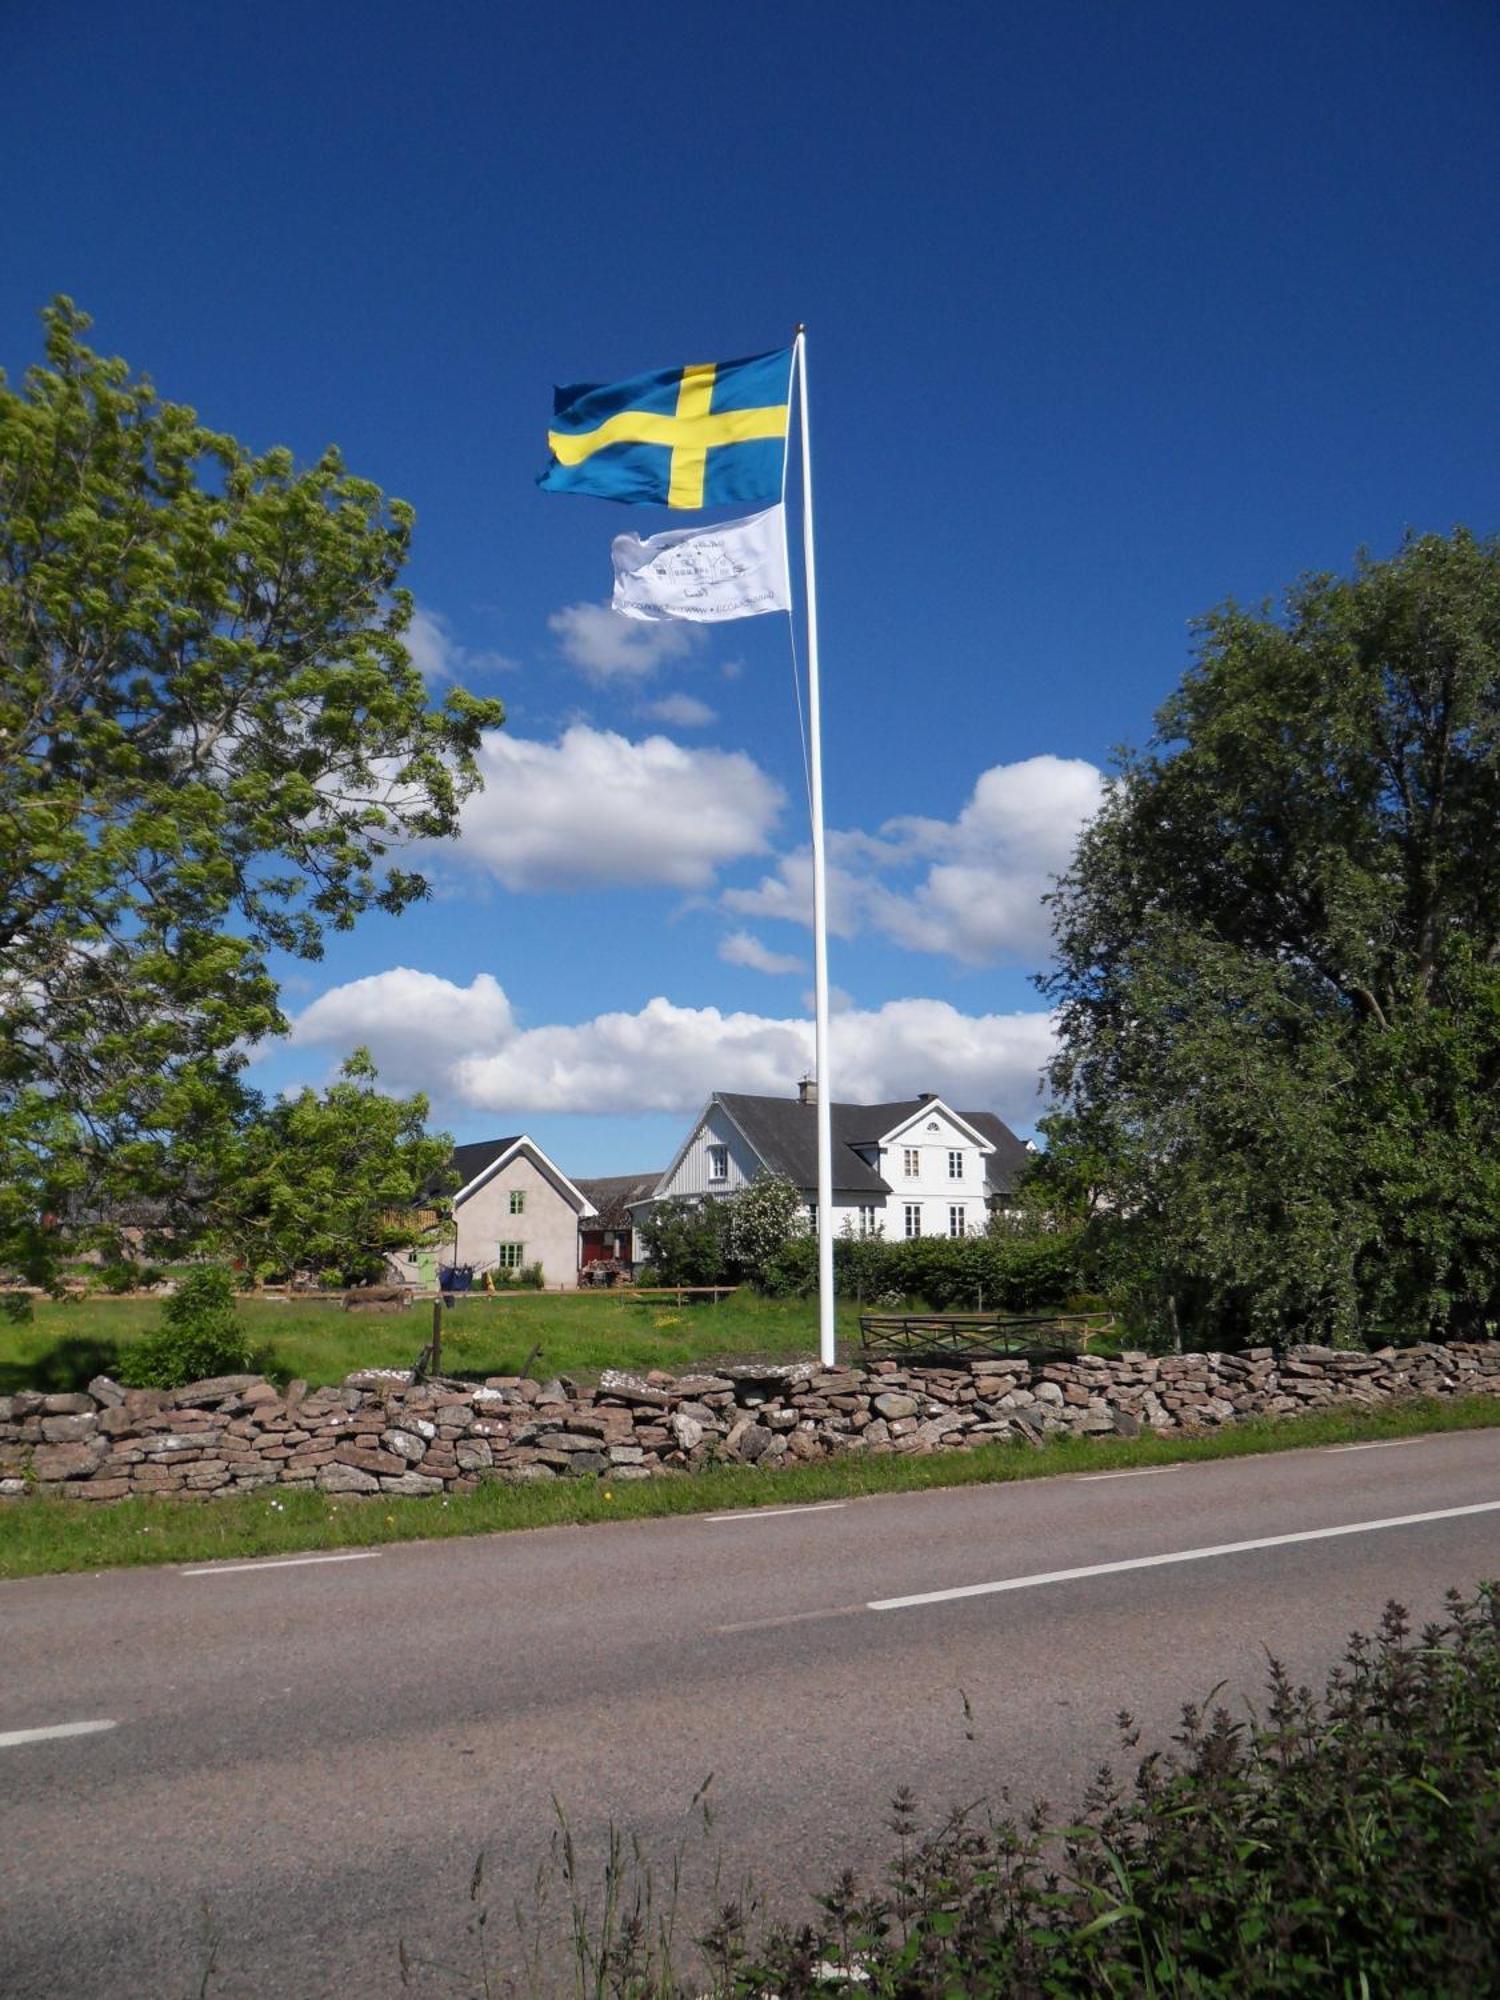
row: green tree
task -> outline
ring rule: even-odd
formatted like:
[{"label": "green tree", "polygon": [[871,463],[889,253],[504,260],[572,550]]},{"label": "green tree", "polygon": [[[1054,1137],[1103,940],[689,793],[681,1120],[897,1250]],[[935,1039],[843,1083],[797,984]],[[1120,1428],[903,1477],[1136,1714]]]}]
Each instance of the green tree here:
[{"label": "green tree", "polygon": [[661,1283],[675,1285],[710,1285],[728,1282],[731,1265],[728,1243],[730,1204],[713,1198],[676,1197],[656,1203],[640,1227],[648,1262]]},{"label": "green tree", "polygon": [[[305,1269],[347,1284],[380,1277],[388,1253],[439,1239],[446,1205],[441,1198],[457,1184],[451,1169],[452,1142],[447,1134],[426,1132],[427,1098],[393,1098],[376,1088],[377,1071],[367,1050],[360,1048],[343,1064],[339,1078],[321,1094],[310,1088],[261,1108],[241,1129],[214,1194],[204,1202],[211,1233],[256,1277],[279,1277]],[[434,1216],[425,1227],[418,1217],[424,1209]]]},{"label": "green tree", "polygon": [[241,1110],[233,1082],[246,1045],[283,1029],[269,955],[319,956],[325,931],[347,929],[369,907],[397,913],[427,890],[405,859],[414,842],[452,835],[463,799],[478,783],[475,748],[501,707],[454,689],[434,708],[404,643],[412,602],[398,584],[412,529],[412,510],[345,470],[335,450],[301,471],[284,448],[255,455],[82,341],[90,321],[62,298],[45,313],[47,358],[14,390],[0,377],[0,1196],[0,1266],[50,1277],[68,1218],[115,1211],[131,1195],[170,1207],[226,1144]]},{"label": "green tree", "polygon": [[1060,1011],[1049,1157],[1036,1171],[1060,1206],[1093,1213],[1112,1263],[1158,1331],[1187,1341],[1476,1332],[1500,1318],[1500,544],[1462,532],[1409,539],[1391,561],[1360,560],[1351,577],[1308,576],[1291,590],[1280,615],[1225,606],[1201,622],[1196,662],[1161,712],[1149,750],[1125,761],[1054,899],[1059,969],[1043,984]]},{"label": "green tree", "polygon": [[807,1234],[807,1219],[802,1195],[795,1183],[785,1176],[760,1172],[752,1183],[727,1199],[728,1217],[727,1242],[729,1261],[741,1277],[763,1286],[770,1271],[775,1267],[792,1238]]}]

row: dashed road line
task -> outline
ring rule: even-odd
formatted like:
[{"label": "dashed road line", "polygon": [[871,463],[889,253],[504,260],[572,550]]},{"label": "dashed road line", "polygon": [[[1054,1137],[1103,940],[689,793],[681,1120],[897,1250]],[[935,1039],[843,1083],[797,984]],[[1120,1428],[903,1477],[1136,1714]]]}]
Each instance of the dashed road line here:
[{"label": "dashed road line", "polygon": [[1140,1557],[872,1601],[865,1607],[873,1612],[903,1610],[969,1598],[1018,1591],[1060,1583],[1264,1550],[1500,1512],[1500,1500],[1424,1512]]},{"label": "dashed road line", "polygon": [[375,1559],[380,1554],[378,1550],[363,1551],[274,1559],[237,1563],[221,1563],[181,1569],[178,1574],[187,1577],[222,1576],[251,1572],[255,1573],[297,1566],[305,1566]]},{"label": "dashed road line", "polygon": [[118,1723],[108,1719],[95,1719],[0,1732],[0,1750],[36,1742],[97,1734],[114,1729]]}]

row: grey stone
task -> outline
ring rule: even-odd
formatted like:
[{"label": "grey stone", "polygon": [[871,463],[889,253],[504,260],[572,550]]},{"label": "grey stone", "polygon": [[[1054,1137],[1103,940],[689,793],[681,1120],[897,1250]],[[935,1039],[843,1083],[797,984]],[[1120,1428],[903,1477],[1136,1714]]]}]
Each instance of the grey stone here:
[{"label": "grey stone", "polygon": [[1117,1406],[1110,1406],[1111,1421],[1117,1434],[1123,1437],[1130,1438],[1139,1437],[1142,1427],[1140,1420],[1136,1415]]},{"label": "grey stone", "polygon": [[98,1417],[92,1413],[47,1417],[41,1420],[42,1437],[46,1442],[57,1444],[79,1442],[91,1437],[98,1430]]},{"label": "grey stone", "polygon": [[472,1472],[487,1469],[493,1465],[493,1451],[485,1439],[468,1439],[457,1443],[455,1455],[460,1470]]},{"label": "grey stone", "polygon": [[380,1443],[383,1448],[410,1463],[419,1463],[428,1448],[424,1439],[410,1431],[399,1429],[392,1429],[381,1434]]},{"label": "grey stone", "polygon": [[39,1445],[34,1449],[31,1464],[38,1481],[49,1482],[85,1477],[95,1471],[104,1463],[107,1447],[102,1437],[85,1441]]},{"label": "grey stone", "polygon": [[383,1477],[380,1481],[381,1490],[388,1494],[411,1497],[424,1496],[441,1493],[445,1488],[442,1480],[412,1471],[398,1475]]},{"label": "grey stone", "polygon": [[609,1460],[601,1451],[586,1451],[573,1453],[567,1463],[567,1471],[574,1476],[586,1476],[601,1473],[610,1469]]},{"label": "grey stone", "polygon": [[97,1404],[107,1407],[118,1407],[123,1404],[125,1397],[125,1388],[108,1375],[101,1375],[92,1379],[87,1385],[87,1392]]},{"label": "grey stone", "polygon": [[666,1408],[672,1400],[665,1392],[649,1384],[639,1377],[624,1371],[608,1369],[601,1374],[598,1391],[599,1396],[652,1408]]},{"label": "grey stone", "polygon": [[372,1493],[380,1491],[380,1480],[373,1474],[351,1466],[334,1463],[321,1467],[316,1476],[316,1483],[320,1490],[331,1493]]},{"label": "grey stone", "polygon": [[93,1414],[94,1406],[92,1398],[80,1392],[45,1393],[40,1400],[40,1414],[50,1416]]},{"label": "grey stone", "polygon": [[704,1427],[700,1421],[679,1411],[669,1419],[669,1426],[680,1448],[686,1452],[691,1452],[701,1443],[704,1435]]},{"label": "grey stone", "polygon": [[773,1433],[762,1425],[750,1424],[739,1441],[739,1455],[746,1461],[752,1463],[759,1461],[768,1451],[773,1441]]},{"label": "grey stone", "polygon": [[874,1396],[873,1407],[880,1416],[888,1420],[907,1418],[914,1415],[918,1406],[915,1397],[899,1392],[885,1392]]},{"label": "grey stone", "polygon": [[638,1465],[645,1462],[646,1454],[642,1447],[630,1445],[613,1445],[608,1448],[611,1464],[617,1467]]},{"label": "grey stone", "polygon": [[[255,1374],[240,1374],[205,1379],[179,1387],[168,1394],[167,1401],[175,1407],[201,1407],[235,1398],[242,1398],[248,1390],[258,1385],[272,1386],[264,1383],[264,1378]],[[279,1400],[277,1392],[272,1388],[272,1396]]]}]

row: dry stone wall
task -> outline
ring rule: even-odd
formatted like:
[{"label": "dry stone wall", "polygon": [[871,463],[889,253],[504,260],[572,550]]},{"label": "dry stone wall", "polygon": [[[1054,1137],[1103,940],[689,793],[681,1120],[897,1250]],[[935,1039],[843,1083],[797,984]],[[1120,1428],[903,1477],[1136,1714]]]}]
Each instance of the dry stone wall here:
[{"label": "dry stone wall", "polygon": [[770,1467],[849,1454],[923,1453],[1007,1440],[1197,1432],[1249,1418],[1344,1405],[1378,1405],[1412,1396],[1500,1395],[1500,1343],[1453,1344],[1354,1354],[1309,1347],[1218,1355],[1088,1357],[1059,1362],[979,1361],[953,1366],[780,1367],[741,1365],[679,1378],[606,1373],[597,1388],[496,1376],[482,1386],[371,1373],[314,1391],[297,1382],[284,1392],[259,1376],[229,1376],[168,1392],[129,1390],[102,1376],[86,1392],[0,1396],[0,1497],[20,1500],[34,1491],[105,1502],[140,1493],[211,1496],[271,1487],[354,1494],[426,1495],[471,1489],[485,1479],[530,1480],[599,1476],[632,1481],[726,1462]]}]

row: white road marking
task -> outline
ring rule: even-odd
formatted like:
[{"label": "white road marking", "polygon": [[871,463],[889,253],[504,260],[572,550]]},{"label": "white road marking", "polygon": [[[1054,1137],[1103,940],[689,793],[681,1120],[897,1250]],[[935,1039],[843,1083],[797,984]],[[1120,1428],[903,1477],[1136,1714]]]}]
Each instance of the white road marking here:
[{"label": "white road marking", "polygon": [[1124,1470],[1114,1472],[1076,1476],[1079,1483],[1097,1483],[1102,1481],[1150,1476],[1181,1471],[1188,1468],[1188,1462],[1183,1463]]},{"label": "white road marking", "polygon": [[705,1522],[714,1523],[759,1521],[764,1519],[806,1514],[810,1512],[832,1511],[844,1508],[848,1504],[844,1502],[828,1502],[773,1508],[760,1508],[702,1517]]},{"label": "white road marking", "polygon": [[1427,1442],[1427,1437],[1411,1437],[1389,1440],[1379,1440],[1324,1448],[1331,1453],[1340,1453],[1404,1447]]},{"label": "white road marking", "polygon": [[381,1553],[376,1550],[264,1560],[239,1563],[220,1563],[201,1567],[185,1568],[178,1573],[184,1577],[218,1576],[291,1567],[374,1559]]},{"label": "white road marking", "polygon": [[39,1741],[88,1735],[110,1730],[118,1726],[114,1720],[100,1719],[59,1724],[0,1733],[0,1749],[8,1748]]},{"label": "white road marking", "polygon": [[1407,1526],[1500,1512],[1500,1500],[1450,1508],[1147,1556],[869,1602],[865,1608],[876,1612],[897,1610],[986,1595],[1011,1592],[1053,1584],[1323,1540],[1377,1532]]},{"label": "white road marking", "polygon": [[830,1608],[804,1611],[724,1624],[709,1628],[710,1633],[717,1635],[730,1635],[803,1623],[833,1619],[863,1613],[871,1607],[860,1603],[852,1603]]}]

